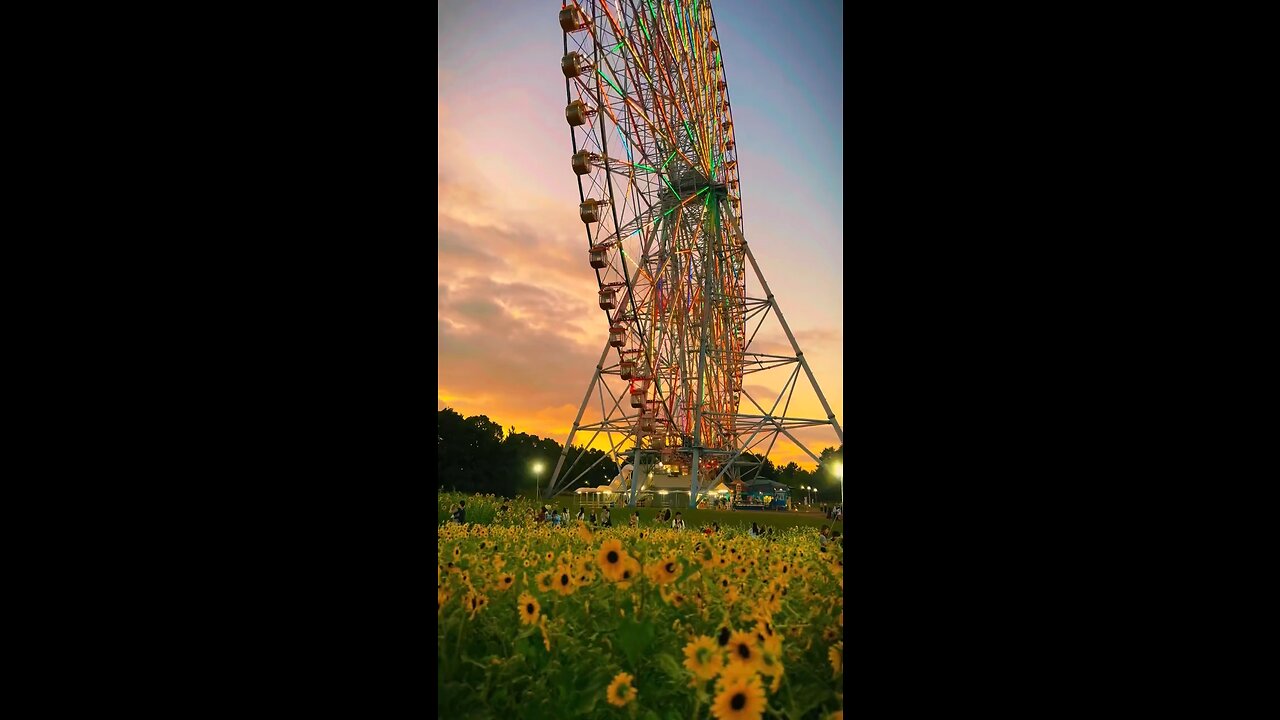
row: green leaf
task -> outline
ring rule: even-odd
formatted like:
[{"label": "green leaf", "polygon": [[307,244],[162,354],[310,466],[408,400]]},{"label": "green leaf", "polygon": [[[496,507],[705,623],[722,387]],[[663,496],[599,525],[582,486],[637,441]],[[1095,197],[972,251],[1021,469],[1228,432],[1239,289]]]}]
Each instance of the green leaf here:
[{"label": "green leaf", "polygon": [[619,627],[616,640],[618,645],[626,655],[633,670],[637,667],[638,660],[643,652],[647,649],[654,639],[656,632],[653,626],[648,623],[640,623],[628,618]]},{"label": "green leaf", "polygon": [[600,697],[604,695],[604,689],[600,689],[592,692],[584,692],[581,696],[576,706],[577,711],[575,715],[582,716],[591,713],[594,709]]},{"label": "green leaf", "polygon": [[666,674],[678,683],[687,679],[685,670],[670,654],[662,653],[656,656],[656,661],[659,668]]}]

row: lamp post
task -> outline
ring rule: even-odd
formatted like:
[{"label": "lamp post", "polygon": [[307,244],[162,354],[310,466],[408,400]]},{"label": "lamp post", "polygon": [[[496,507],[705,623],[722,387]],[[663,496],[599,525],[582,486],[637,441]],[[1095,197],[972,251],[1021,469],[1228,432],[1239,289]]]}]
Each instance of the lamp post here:
[{"label": "lamp post", "polygon": [[542,463],[540,462],[534,462],[533,469],[535,476],[535,491],[536,499],[541,500],[539,491],[540,485],[540,474],[543,468]]}]

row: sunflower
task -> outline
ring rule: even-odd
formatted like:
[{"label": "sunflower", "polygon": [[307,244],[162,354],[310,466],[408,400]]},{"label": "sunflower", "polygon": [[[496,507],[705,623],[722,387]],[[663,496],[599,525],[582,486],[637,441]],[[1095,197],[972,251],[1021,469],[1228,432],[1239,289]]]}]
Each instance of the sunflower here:
[{"label": "sunflower", "polygon": [[622,564],[622,568],[619,575],[618,580],[620,587],[626,587],[639,576],[641,569],[640,563],[634,558],[630,556],[624,556]]},{"label": "sunflower", "polygon": [[572,568],[564,566],[559,566],[551,576],[553,589],[562,595],[571,595],[576,589],[576,583],[574,577],[574,572]]},{"label": "sunflower", "polygon": [[554,557],[554,553],[552,551],[548,551],[545,555],[545,561],[549,563],[553,561]]},{"label": "sunflower", "polygon": [[463,599],[463,606],[469,613],[470,618],[474,618],[476,614],[486,606],[488,602],[488,598],[481,594],[473,592],[468,592]]},{"label": "sunflower", "polygon": [[762,655],[763,659],[761,671],[763,675],[771,676],[772,680],[769,692],[776,693],[779,688],[784,673],[784,669],[780,652],[775,653],[766,649]]},{"label": "sunflower", "polygon": [[762,651],[751,632],[733,632],[730,637],[727,644],[729,664],[743,666],[757,672],[763,663]]},{"label": "sunflower", "polygon": [[519,610],[521,622],[527,625],[532,625],[538,621],[540,614],[540,605],[536,599],[531,595],[527,593],[522,593],[519,598]]},{"label": "sunflower", "polygon": [[758,684],[761,682],[757,669],[730,662],[726,662],[720,672],[720,675],[716,682],[716,688],[722,688],[732,683],[735,679],[744,678],[749,680]]},{"label": "sunflower", "polygon": [[755,636],[759,644],[766,653],[781,657],[782,636],[774,631],[772,626],[767,619],[758,621],[754,629]]},{"label": "sunflower", "polygon": [[728,648],[729,641],[734,631],[729,626],[722,626],[720,629],[716,638],[718,647],[727,650]]},{"label": "sunflower", "polygon": [[665,585],[673,582],[677,579],[682,568],[680,564],[676,562],[674,557],[669,556],[649,566],[649,576],[657,585]]},{"label": "sunflower", "polygon": [[509,573],[503,573],[499,578],[496,584],[496,588],[500,591],[506,590],[512,587],[515,579],[513,575]]},{"label": "sunflower", "polygon": [[684,648],[685,659],[682,664],[698,679],[709,680],[715,677],[723,666],[723,654],[718,647],[714,639],[706,636],[699,636],[687,644]]},{"label": "sunflower", "polygon": [[833,677],[839,675],[842,669],[842,641],[833,646],[828,649],[828,659],[833,668]]},{"label": "sunflower", "polygon": [[553,589],[552,580],[552,571],[544,571],[536,576],[536,581],[539,591],[546,593],[551,591]]},{"label": "sunflower", "polygon": [[636,698],[636,689],[629,684],[634,677],[627,673],[623,672],[616,675],[606,690],[606,698],[609,703],[618,707],[624,706]]},{"label": "sunflower", "polygon": [[596,557],[596,562],[605,578],[615,583],[621,579],[625,565],[624,561],[628,556],[624,550],[621,541],[617,539],[610,539],[603,543]]},{"label": "sunflower", "polygon": [[764,690],[756,681],[755,676],[732,675],[721,686],[712,706],[712,715],[719,720],[758,720],[762,715],[766,706]]},{"label": "sunflower", "polygon": [[448,601],[450,596],[448,592],[444,590],[438,590],[438,612],[443,609],[444,604]]},{"label": "sunflower", "polygon": [[839,632],[833,627],[828,626],[823,629],[822,638],[824,642],[833,642],[838,638]]}]

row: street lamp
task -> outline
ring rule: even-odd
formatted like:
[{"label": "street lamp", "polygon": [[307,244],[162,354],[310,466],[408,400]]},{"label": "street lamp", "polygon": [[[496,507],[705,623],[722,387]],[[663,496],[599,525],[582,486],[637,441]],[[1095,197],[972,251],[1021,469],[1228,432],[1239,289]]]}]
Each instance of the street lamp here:
[{"label": "street lamp", "polygon": [[540,499],[539,484],[540,478],[540,474],[543,468],[542,462],[535,462],[533,466],[533,470],[535,474],[535,491],[536,499]]}]

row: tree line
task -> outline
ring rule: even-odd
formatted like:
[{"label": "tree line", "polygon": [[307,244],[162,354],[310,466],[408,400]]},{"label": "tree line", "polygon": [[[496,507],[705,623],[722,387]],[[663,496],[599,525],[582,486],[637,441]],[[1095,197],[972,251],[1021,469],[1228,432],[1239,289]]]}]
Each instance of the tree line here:
[{"label": "tree line", "polygon": [[[532,494],[536,482],[544,491],[564,446],[555,440],[519,432],[512,426],[505,432],[500,424],[483,415],[464,417],[449,407],[438,411],[437,482],[441,489],[495,494],[510,497],[519,494]],[[834,464],[843,462],[843,445],[838,448],[825,447],[820,454],[820,461],[811,471],[791,462],[780,468],[765,458],[758,476],[783,483],[793,489],[793,497],[804,495],[799,486],[819,487],[813,498],[827,501],[840,499],[839,479],[834,472]],[[576,476],[584,469],[599,461],[586,475],[586,486],[605,484],[619,473],[618,464],[602,450],[591,448],[570,472]],[[577,456],[580,446],[575,446],[566,458],[566,466]],[[761,458],[750,453],[744,453],[744,457]],[[534,472],[539,465],[542,472]]]}]

